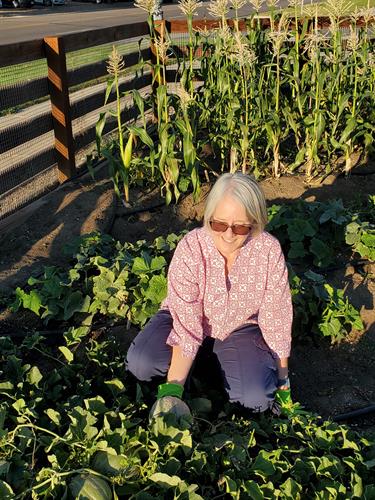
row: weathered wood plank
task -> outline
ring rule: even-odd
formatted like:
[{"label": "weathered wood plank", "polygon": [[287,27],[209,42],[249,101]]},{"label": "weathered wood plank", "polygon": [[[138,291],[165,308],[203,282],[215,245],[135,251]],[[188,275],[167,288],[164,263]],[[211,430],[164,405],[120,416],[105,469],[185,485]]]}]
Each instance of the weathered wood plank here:
[{"label": "weathered wood plank", "polygon": [[[178,20],[172,20],[166,21],[166,27],[169,33],[188,33],[188,25],[187,20]],[[210,30],[219,28],[221,24],[220,20],[201,19],[203,20],[193,20],[193,28],[195,29]],[[239,20],[239,26],[240,30],[246,30],[246,20]],[[232,19],[227,20],[228,26],[233,27],[234,23]]]},{"label": "weathered wood plank", "polygon": [[[45,56],[43,44],[43,39],[19,42],[4,45],[0,45],[0,67],[10,66],[35,60],[44,58]],[[4,84],[0,81],[0,85]]]},{"label": "weathered wood plank", "polygon": [[[88,65],[82,66],[74,70],[68,72],[68,81],[70,87],[92,80],[102,77],[108,74],[107,71],[107,61],[101,61],[96,63]],[[126,68],[133,66],[139,62],[140,55],[146,61],[150,59],[151,55],[150,49],[147,48],[142,50],[140,54],[137,52],[133,52],[125,55],[124,57]]]},{"label": "weathered wood plank", "polygon": [[46,133],[53,130],[53,124],[51,112],[49,111],[34,117],[30,117],[30,119],[16,124],[10,127],[0,130],[0,155],[7,151],[21,145]]},{"label": "weathered wood plank", "polygon": [[[166,26],[169,33],[188,33],[188,27],[187,20],[175,19],[177,20],[170,20],[166,21]],[[219,28],[221,24],[219,20],[203,19],[195,20],[193,22],[193,28],[195,29],[210,30]],[[318,21],[318,28],[325,28],[330,26],[330,20],[328,16],[319,16]],[[256,18],[251,21],[243,19],[239,20],[239,27],[241,31],[245,31],[249,22],[257,23],[258,19]],[[260,26],[264,29],[270,27],[270,21],[269,17],[260,17],[259,20]],[[349,17],[343,17],[340,21],[340,28],[346,28],[353,24]],[[357,19],[356,26],[361,27],[365,25],[363,17]],[[233,27],[234,23],[233,19],[228,19],[227,22],[229,27]],[[301,26],[303,25],[304,19],[302,18],[298,21]],[[292,14],[290,17],[293,24],[294,21]],[[310,22],[314,22],[312,18]]]},{"label": "weathered wood plank", "polygon": [[[98,109],[98,118],[100,108],[104,105],[105,87],[100,87],[96,92],[91,94],[85,98],[75,102],[71,106],[71,113],[72,119],[75,119],[94,110]],[[120,93],[122,93],[132,89],[141,89],[151,84],[151,75],[149,74],[142,77],[128,80],[119,85]],[[116,99],[115,93],[111,93],[108,99],[108,103],[114,102]]]},{"label": "weathered wood plank", "polygon": [[59,172],[59,181],[63,182],[72,177],[76,174],[75,155],[72,129],[67,71],[64,39],[60,37],[48,37],[44,39],[45,41],[45,49],[48,65],[48,77],[49,91],[51,99],[52,113],[55,136],[55,147]]},{"label": "weathered wood plank", "polygon": [[148,35],[148,26],[146,22],[132,23],[134,24],[116,26],[105,28],[92,29],[77,33],[70,34],[64,36],[65,47],[67,52],[77,50],[115,41],[124,40],[130,38]]},{"label": "weathered wood plank", "polygon": [[0,195],[4,194],[32,177],[42,171],[56,163],[56,156],[53,148],[49,148],[41,151],[37,154],[29,157],[25,162],[20,163],[5,171],[0,173]]},{"label": "weathered wood plank", "polygon": [[48,84],[47,78],[43,77],[21,84],[1,88],[0,97],[0,111],[14,107],[19,106],[28,102],[36,100],[49,95]]}]

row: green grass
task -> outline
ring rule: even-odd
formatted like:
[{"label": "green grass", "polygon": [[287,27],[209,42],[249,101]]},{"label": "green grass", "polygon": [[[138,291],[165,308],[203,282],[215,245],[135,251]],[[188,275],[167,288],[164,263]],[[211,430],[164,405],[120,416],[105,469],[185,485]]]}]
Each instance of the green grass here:
[{"label": "green grass", "polygon": [[[0,68],[0,86],[3,87],[14,85],[47,76],[47,63],[45,59],[42,59]],[[107,59],[112,49],[113,44],[110,43],[67,53],[67,70],[73,70],[81,66],[95,63]],[[138,42],[124,42],[116,44],[118,50],[121,55],[124,55],[126,65],[126,54],[133,52],[138,50]],[[148,44],[148,40],[144,38],[141,48],[145,48]]]}]

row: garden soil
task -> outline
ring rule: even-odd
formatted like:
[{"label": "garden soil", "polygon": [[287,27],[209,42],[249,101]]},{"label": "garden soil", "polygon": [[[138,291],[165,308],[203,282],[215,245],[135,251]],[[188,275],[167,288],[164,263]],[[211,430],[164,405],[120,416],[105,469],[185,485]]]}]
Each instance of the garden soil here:
[{"label": "garden soil", "polygon": [[[37,276],[45,265],[63,265],[66,260],[62,250],[63,246],[77,236],[96,230],[107,232],[120,241],[152,240],[157,236],[195,227],[201,223],[204,206],[204,199],[209,189],[208,185],[203,186],[201,200],[195,204],[188,195],[176,206],[165,206],[157,191],[142,192],[134,188],[130,205],[126,207],[115,198],[105,165],[97,171],[95,181],[87,175],[66,184],[5,221],[0,221],[0,296],[9,294],[16,286],[25,284],[29,276]],[[347,266],[332,273],[329,281],[336,286],[344,287],[352,303],[360,310],[366,329],[363,335],[353,331],[347,342],[332,346],[325,340],[311,338],[307,333],[306,339],[294,342],[291,358],[291,380],[294,398],[299,401],[307,408],[325,417],[337,415],[375,403],[375,264],[358,267]],[[349,178],[331,175],[321,183],[306,185],[302,177],[296,176],[265,180],[261,184],[269,204],[278,203],[290,203],[300,198],[310,201],[325,201],[339,197],[345,201],[375,193],[375,165],[356,168]],[[0,335],[11,334],[33,327],[32,313],[13,315],[7,309],[0,312]],[[123,326],[99,329],[96,334],[112,335],[125,352],[136,331],[132,328],[128,331]],[[375,433],[375,415],[350,422],[360,429],[371,428]]]}]

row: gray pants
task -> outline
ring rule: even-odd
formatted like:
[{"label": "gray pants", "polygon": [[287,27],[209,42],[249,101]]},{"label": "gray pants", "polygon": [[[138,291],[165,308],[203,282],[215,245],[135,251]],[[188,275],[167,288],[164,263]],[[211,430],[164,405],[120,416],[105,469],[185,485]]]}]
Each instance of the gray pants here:
[{"label": "gray pants", "polygon": [[[263,412],[272,406],[277,382],[277,372],[276,363],[257,325],[245,325],[232,332],[228,338],[223,341],[215,340],[213,350],[216,355],[221,366],[224,382],[224,386],[231,402],[238,402],[251,410]],[[137,336],[132,343],[127,353],[126,367],[139,381],[150,381],[153,377],[160,376],[165,377],[170,367],[172,348],[165,343],[172,328],[173,320],[168,310],[160,310]]]}]

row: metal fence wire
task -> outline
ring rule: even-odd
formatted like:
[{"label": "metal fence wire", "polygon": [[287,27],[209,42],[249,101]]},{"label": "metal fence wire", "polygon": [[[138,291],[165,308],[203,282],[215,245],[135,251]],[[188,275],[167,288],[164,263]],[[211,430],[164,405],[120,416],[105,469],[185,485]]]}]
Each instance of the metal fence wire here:
[{"label": "metal fence wire", "polygon": [[19,208],[39,197],[43,193],[56,186],[58,182],[56,162],[54,152],[54,137],[50,103],[47,80],[47,64],[45,59],[40,59],[31,62],[0,68],[0,219],[14,212]]}]

